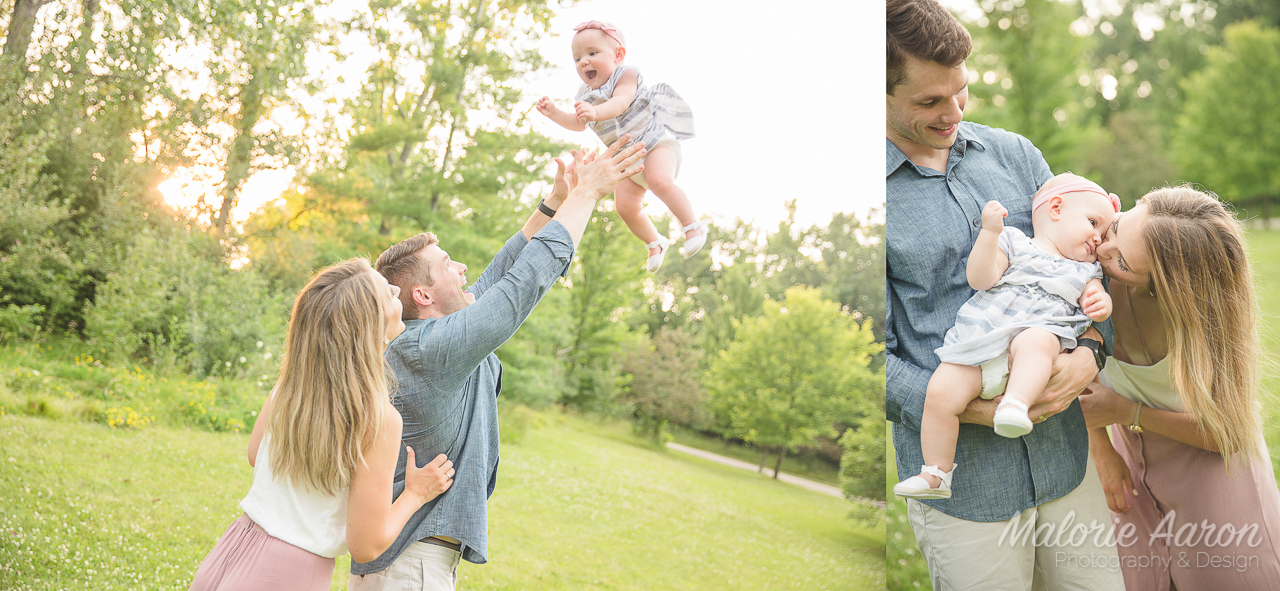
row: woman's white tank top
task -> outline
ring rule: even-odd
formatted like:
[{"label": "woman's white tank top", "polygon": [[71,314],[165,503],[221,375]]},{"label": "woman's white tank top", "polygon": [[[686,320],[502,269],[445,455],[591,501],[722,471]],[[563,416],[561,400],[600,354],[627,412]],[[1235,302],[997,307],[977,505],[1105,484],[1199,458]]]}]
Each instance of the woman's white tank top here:
[{"label": "woman's white tank top", "polygon": [[347,552],[346,533],[348,490],[343,490],[339,496],[331,496],[300,486],[295,486],[289,479],[279,480],[271,472],[270,449],[270,434],[264,434],[255,461],[253,483],[247,495],[239,505],[252,520],[272,536],[322,557],[337,557]]},{"label": "woman's white tank top", "polygon": [[1179,393],[1173,386],[1173,379],[1169,372],[1169,356],[1150,366],[1140,366],[1126,363],[1114,358],[1108,359],[1106,366],[1099,374],[1098,379],[1099,383],[1117,392],[1120,396],[1148,407],[1175,412],[1187,412],[1182,403]]}]

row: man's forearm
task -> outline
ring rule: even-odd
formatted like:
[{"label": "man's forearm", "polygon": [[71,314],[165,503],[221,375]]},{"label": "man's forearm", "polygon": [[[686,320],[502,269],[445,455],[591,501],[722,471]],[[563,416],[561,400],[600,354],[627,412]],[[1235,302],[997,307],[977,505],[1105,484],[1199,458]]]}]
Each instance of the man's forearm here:
[{"label": "man's forearm", "polygon": [[994,427],[994,416],[997,404],[994,400],[988,399],[974,398],[961,413],[958,418],[961,423],[969,423],[983,425],[989,427]]},{"label": "man's forearm", "polygon": [[[536,208],[533,212],[522,228],[521,232],[526,239],[530,239],[545,227],[547,223],[551,221],[552,217],[546,214],[540,208]],[[541,202],[544,205],[557,213],[562,206],[562,200],[554,200],[554,195]]]},{"label": "man's forearm", "polygon": [[563,225],[572,239],[574,248],[578,248],[586,227],[594,210],[596,198],[584,189],[576,189],[571,192],[557,211],[555,219]]}]

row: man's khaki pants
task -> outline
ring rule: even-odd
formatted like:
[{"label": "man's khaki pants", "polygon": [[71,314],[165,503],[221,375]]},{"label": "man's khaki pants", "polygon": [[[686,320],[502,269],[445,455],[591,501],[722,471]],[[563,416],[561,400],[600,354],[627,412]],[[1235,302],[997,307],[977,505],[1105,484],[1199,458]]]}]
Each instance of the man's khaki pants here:
[{"label": "man's khaki pants", "polygon": [[456,587],[457,571],[460,560],[460,552],[437,545],[420,542],[416,542],[409,545],[401,555],[386,569],[363,576],[351,575],[348,584],[348,591],[454,591]]},{"label": "man's khaki pants", "polygon": [[1111,518],[1093,462],[1090,458],[1084,480],[1075,490],[1063,497],[1026,510],[1012,519],[998,522],[973,522],[952,517],[912,499],[907,501],[909,518],[920,550],[927,563],[934,591],[1026,591],[1124,591]]}]

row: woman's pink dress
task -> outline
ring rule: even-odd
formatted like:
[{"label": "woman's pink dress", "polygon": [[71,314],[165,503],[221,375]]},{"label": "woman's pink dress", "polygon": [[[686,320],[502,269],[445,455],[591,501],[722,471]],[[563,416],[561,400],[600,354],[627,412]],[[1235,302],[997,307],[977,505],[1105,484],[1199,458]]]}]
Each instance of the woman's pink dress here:
[{"label": "woman's pink dress", "polygon": [[[1222,455],[1181,443],[1150,431],[1137,434],[1118,424],[1112,427],[1112,442],[1129,467],[1138,496],[1128,496],[1130,511],[1114,514],[1119,558],[1127,591],[1218,591],[1280,589],[1280,494],[1264,442],[1260,458],[1234,457],[1230,476]],[[1165,359],[1152,366],[1135,366],[1111,359],[1098,380],[1124,397],[1150,407],[1185,413],[1171,380]]]}]

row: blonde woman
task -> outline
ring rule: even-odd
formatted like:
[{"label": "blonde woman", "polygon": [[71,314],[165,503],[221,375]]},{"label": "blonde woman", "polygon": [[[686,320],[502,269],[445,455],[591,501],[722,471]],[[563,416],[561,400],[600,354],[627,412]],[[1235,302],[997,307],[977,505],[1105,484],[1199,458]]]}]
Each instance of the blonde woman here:
[{"label": "blonde woman", "polygon": [[248,461],[254,468],[254,482],[240,506],[246,513],[234,521],[199,567],[191,589],[200,591],[229,589],[275,591],[329,589],[336,557],[348,551],[356,561],[372,560],[393,542],[413,512],[451,487],[453,464],[442,454],[418,469],[412,448],[407,449],[406,489],[393,503],[392,484],[401,443],[402,420],[390,400],[383,353],[386,343],[404,331],[397,289],[359,257],[319,272],[297,297],[291,317],[280,380],[257,418],[248,449]]},{"label": "blonde woman", "polygon": [[1259,356],[1258,315],[1248,254],[1240,224],[1215,196],[1187,187],[1172,187],[1149,192],[1133,209],[1118,216],[1097,254],[1110,282],[1109,290],[1114,302],[1115,356],[1080,398],[1090,435],[1090,448],[1114,519],[1121,567],[1128,590],[1167,590],[1280,589],[1280,496],[1262,433],[1258,370]]}]

